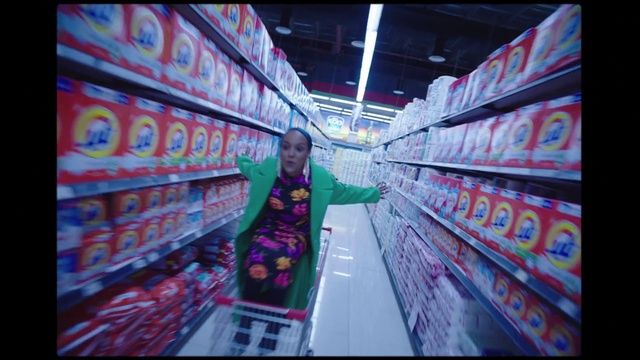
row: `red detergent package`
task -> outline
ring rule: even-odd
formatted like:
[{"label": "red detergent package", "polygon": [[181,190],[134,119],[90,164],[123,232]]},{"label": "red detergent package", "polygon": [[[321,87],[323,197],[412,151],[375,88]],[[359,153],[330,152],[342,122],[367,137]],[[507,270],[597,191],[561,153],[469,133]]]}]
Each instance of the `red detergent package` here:
[{"label": "red detergent package", "polygon": [[123,47],[122,58],[122,65],[138,74],[157,80],[161,79],[163,67],[167,62],[171,44],[171,14],[170,9],[167,5],[137,4],[124,4],[125,24],[128,30],[126,43]]},{"label": "red detergent package", "polygon": [[537,31],[536,28],[529,28],[510,43],[505,66],[502,78],[498,87],[500,93],[505,93],[511,90],[515,89],[524,84],[526,75],[525,70],[532,46],[536,36]]},{"label": "red detergent package", "polygon": [[487,81],[483,92],[481,95],[483,100],[490,100],[503,93],[502,92],[500,86],[504,75],[510,49],[510,44],[506,44],[495,50],[488,58],[487,73]]},{"label": "red detergent package", "polygon": [[202,171],[207,169],[207,163],[210,146],[209,145],[210,130],[215,120],[205,115],[195,114],[195,121],[192,122],[190,131],[191,135],[191,141],[188,153],[187,154],[187,171]]},{"label": "red detergent package", "polygon": [[175,107],[170,107],[168,119],[166,127],[166,132],[163,141],[163,156],[161,160],[161,164],[160,173],[165,174],[175,174],[185,171],[187,166],[187,153],[192,135],[190,131],[195,118],[194,113]]},{"label": "red detergent package", "polygon": [[122,93],[89,83],[74,81],[63,77],[58,77],[57,87],[59,96],[65,101],[64,105],[59,111],[60,132],[58,146],[58,182],[62,184],[108,180],[118,177],[121,159],[126,147],[123,131],[129,116],[130,106],[130,97]]},{"label": "red detergent package", "polygon": [[238,63],[232,62],[230,65],[229,87],[227,92],[227,96],[225,104],[226,108],[230,110],[235,112],[239,112],[241,98],[242,82],[244,70]]},{"label": "red detergent package", "polygon": [[166,124],[168,113],[168,109],[165,105],[138,97],[132,98],[132,105],[130,109],[129,117],[123,130],[126,147],[125,152],[120,163],[120,169],[121,177],[134,177],[155,175],[159,173],[161,156],[163,152],[162,143],[163,138],[166,132]]},{"label": "red detergent package", "polygon": [[516,167],[531,167],[531,155],[535,145],[542,122],[542,117],[544,116],[545,102],[541,102],[518,109],[516,118],[510,128],[505,149],[500,162],[501,166]]},{"label": "red detergent package", "polygon": [[214,118],[210,127],[210,145],[209,149],[207,165],[207,169],[212,170],[216,170],[222,168],[223,162],[223,154],[225,142],[226,134],[226,122]]},{"label": "red detergent package", "polygon": [[57,10],[57,26],[58,42],[95,57],[118,65],[122,65],[122,54],[126,43],[128,31],[126,24],[124,7],[120,4],[60,4]]},{"label": "red detergent package", "polygon": [[196,81],[198,68],[197,64],[199,57],[201,33],[190,23],[185,19],[176,11],[172,10],[171,17],[171,26],[172,32],[170,50],[167,63],[163,72],[162,81],[173,88],[192,94]]},{"label": "red detergent package", "polygon": [[581,117],[581,94],[574,95],[551,100],[547,102],[541,118],[542,123],[537,134],[536,141],[531,156],[531,167],[535,168],[558,169],[564,166],[565,159],[570,149],[570,138],[576,123]]},{"label": "red detergent package", "polygon": [[225,145],[225,149],[223,153],[223,160],[222,167],[223,169],[232,168],[236,166],[236,161],[239,135],[240,131],[240,126],[236,124],[226,123],[225,136],[226,136],[224,144]]},{"label": "red detergent package", "polygon": [[215,101],[215,85],[217,54],[218,50],[214,43],[209,38],[205,38],[200,42],[199,57],[197,64],[197,68],[196,79],[193,90],[194,95],[203,99],[210,101]]}]

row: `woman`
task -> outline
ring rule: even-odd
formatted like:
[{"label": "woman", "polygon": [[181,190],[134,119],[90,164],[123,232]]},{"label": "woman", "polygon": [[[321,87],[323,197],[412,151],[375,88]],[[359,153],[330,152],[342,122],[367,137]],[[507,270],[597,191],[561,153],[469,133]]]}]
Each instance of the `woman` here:
[{"label": "woman", "polygon": [[[322,223],[329,204],[375,203],[389,191],[385,183],[379,183],[377,187],[363,188],[340,183],[326,170],[314,163],[310,158],[312,143],[310,135],[301,128],[293,128],[288,130],[281,140],[279,159],[269,157],[260,164],[255,164],[246,156],[239,156],[237,161],[240,171],[251,183],[249,202],[238,231],[235,245],[239,291],[243,299],[288,308],[303,309],[307,307],[310,292],[315,281]],[[274,349],[276,343],[263,339],[260,347]],[[266,332],[277,333],[280,328],[271,323]],[[247,345],[249,337],[237,336],[236,341]],[[250,325],[245,317],[240,323],[245,329]]]}]

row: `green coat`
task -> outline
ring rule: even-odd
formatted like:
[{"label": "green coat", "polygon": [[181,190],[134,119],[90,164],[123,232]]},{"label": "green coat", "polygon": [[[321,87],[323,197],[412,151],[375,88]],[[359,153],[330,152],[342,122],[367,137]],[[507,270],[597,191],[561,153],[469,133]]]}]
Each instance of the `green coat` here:
[{"label": "green coat", "polygon": [[[318,260],[321,228],[328,205],[335,204],[376,203],[380,198],[380,192],[376,187],[364,188],[344,184],[337,181],[334,176],[311,160],[311,218],[310,231],[311,245],[299,260],[293,268],[293,282],[290,286],[284,306],[288,308],[305,309],[307,305],[309,292],[314,285]],[[248,203],[236,237],[235,244],[238,287],[241,295],[244,288],[244,283],[247,273],[243,266],[250,242],[256,230],[257,225],[276,179],[276,158],[269,157],[259,164],[254,164],[251,158],[240,156],[236,160],[240,171],[251,183]]]}]

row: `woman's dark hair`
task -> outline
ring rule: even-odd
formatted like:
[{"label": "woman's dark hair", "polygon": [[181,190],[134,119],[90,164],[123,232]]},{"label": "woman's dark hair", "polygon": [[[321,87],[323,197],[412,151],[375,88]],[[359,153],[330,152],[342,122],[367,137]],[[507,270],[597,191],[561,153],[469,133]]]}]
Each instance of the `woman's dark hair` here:
[{"label": "woman's dark hair", "polygon": [[288,133],[295,130],[302,134],[305,138],[307,140],[309,152],[312,148],[312,139],[309,133],[303,129],[302,128],[294,127],[295,128],[291,128],[286,132]]}]

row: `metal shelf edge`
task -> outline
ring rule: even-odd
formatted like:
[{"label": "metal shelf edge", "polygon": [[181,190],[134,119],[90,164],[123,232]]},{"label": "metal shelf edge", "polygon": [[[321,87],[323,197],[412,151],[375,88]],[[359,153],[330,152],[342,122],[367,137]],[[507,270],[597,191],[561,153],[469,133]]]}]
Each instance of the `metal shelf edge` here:
[{"label": "metal shelf edge", "polygon": [[75,198],[131,189],[150,186],[155,186],[181,182],[221,177],[240,174],[239,168],[230,169],[210,170],[198,172],[184,173],[164,175],[155,175],[126,179],[117,179],[86,183],[57,185],[57,201],[66,200]]},{"label": "metal shelf edge", "polygon": [[537,177],[549,178],[553,179],[564,180],[581,181],[581,171],[564,170],[556,169],[546,169],[524,168],[492,166],[478,165],[472,165],[453,163],[431,162],[425,161],[389,159],[386,161],[408,164],[425,166],[440,167],[465,170],[477,171],[510,175]]}]

